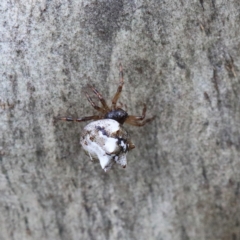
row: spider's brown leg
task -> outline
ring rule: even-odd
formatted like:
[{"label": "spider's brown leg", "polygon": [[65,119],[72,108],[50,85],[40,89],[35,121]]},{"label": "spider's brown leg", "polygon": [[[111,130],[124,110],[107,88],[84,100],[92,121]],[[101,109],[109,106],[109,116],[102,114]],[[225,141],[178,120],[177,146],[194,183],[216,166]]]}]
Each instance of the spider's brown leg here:
[{"label": "spider's brown leg", "polygon": [[89,116],[81,118],[64,117],[59,117],[55,119],[58,120],[67,121],[76,122],[80,122],[92,120],[97,120],[103,118],[100,116],[93,115],[95,116]]},{"label": "spider's brown leg", "polygon": [[119,105],[116,106],[116,109],[122,109],[124,105],[123,106],[122,102],[119,102]]},{"label": "spider's brown leg", "polygon": [[145,102],[144,105],[142,112],[142,115],[140,116],[133,116],[131,115],[128,117],[131,122],[131,119],[133,119],[133,121],[138,120],[143,120],[145,117],[147,108]]},{"label": "spider's brown leg", "polygon": [[111,108],[112,110],[116,109],[116,104],[120,96],[124,82],[123,75],[123,71],[121,63],[120,66],[120,81],[117,91],[114,96],[112,100],[112,104]]},{"label": "spider's brown leg", "polygon": [[134,119],[134,116],[130,116],[126,119],[125,123],[126,123],[133,126],[143,126],[147,123],[152,121],[155,117],[156,116],[143,120],[144,121],[139,121],[139,119],[135,119],[139,117],[135,117]]},{"label": "spider's brown leg", "polygon": [[127,141],[128,147],[129,147],[129,151],[135,148],[135,146],[131,141]]},{"label": "spider's brown leg", "polygon": [[98,98],[103,106],[103,108],[107,111],[109,111],[110,110],[104,98],[103,97],[94,86],[90,85],[90,87],[94,93]]},{"label": "spider's brown leg", "polygon": [[85,92],[85,95],[87,99],[91,104],[94,108],[95,109],[98,111],[102,112],[103,113],[107,112],[102,108],[96,105],[88,94],[88,93]]},{"label": "spider's brown leg", "polygon": [[145,119],[145,118],[147,107],[145,103],[142,111],[142,115],[141,116],[137,116],[129,115],[125,121],[127,123],[130,125],[137,126],[143,126],[147,123],[151,121],[155,118],[155,116],[151,118]]}]

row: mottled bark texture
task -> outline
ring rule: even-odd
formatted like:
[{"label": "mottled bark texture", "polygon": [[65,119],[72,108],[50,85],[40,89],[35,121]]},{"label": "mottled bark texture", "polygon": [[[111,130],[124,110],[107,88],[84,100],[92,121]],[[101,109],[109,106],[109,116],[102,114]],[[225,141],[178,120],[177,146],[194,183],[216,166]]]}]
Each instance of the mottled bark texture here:
[{"label": "mottled bark texture", "polygon": [[[41,239],[96,239],[214,240],[240,240],[240,131],[240,0],[186,0],[123,0],[52,0],[2,0],[0,4],[0,146],[0,240]],[[125,170],[117,166],[106,175],[99,164],[90,162],[79,145],[80,133],[86,123],[53,122],[53,116],[87,116],[96,113],[87,101],[81,89],[90,81],[110,101],[118,85],[119,61],[124,67],[125,83],[121,100],[131,114],[140,114],[145,101],[148,105],[147,116],[157,115],[156,119],[142,128],[127,127],[136,146],[128,155],[129,164]]]}]

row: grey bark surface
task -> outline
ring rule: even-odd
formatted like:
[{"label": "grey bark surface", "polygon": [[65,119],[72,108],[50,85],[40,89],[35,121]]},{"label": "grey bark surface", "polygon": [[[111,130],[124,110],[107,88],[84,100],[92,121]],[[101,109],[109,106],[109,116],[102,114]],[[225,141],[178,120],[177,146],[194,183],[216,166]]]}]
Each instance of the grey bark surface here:
[{"label": "grey bark surface", "polygon": [[[113,1],[109,0],[17,1],[3,0],[0,4],[0,116],[0,240],[41,239],[146,239],[169,240],[240,240],[240,235],[240,78],[240,0],[173,1],[141,0]],[[127,105],[129,113],[140,115],[143,101],[148,105],[147,116],[156,115],[156,119],[142,128],[126,126],[136,147],[128,156],[128,165],[126,169],[116,166],[106,175],[98,163],[92,163],[84,153],[79,144],[80,133],[86,123],[53,122],[53,116],[87,116],[96,113],[84,96],[82,89],[89,82],[93,83],[109,102],[118,87],[119,62],[123,64],[125,83],[120,101]]]}]

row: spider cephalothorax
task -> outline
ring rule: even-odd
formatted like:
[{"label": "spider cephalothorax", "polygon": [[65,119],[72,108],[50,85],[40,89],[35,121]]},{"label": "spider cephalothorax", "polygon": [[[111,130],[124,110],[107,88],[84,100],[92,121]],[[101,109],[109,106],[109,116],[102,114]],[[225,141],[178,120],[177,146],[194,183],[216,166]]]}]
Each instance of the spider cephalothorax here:
[{"label": "spider cephalothorax", "polygon": [[126,120],[128,116],[127,112],[122,109],[118,108],[120,109],[113,110],[107,113],[104,117],[106,119],[112,119],[120,123],[121,124],[123,124]]},{"label": "spider cephalothorax", "polygon": [[135,126],[142,126],[154,119],[154,117],[145,119],[146,109],[146,105],[145,103],[141,116],[128,115],[128,113],[116,105],[121,93],[124,82],[123,77],[123,71],[120,63],[120,82],[117,91],[112,99],[112,103],[111,107],[108,106],[105,100],[95,87],[89,84],[89,86],[93,92],[98,98],[102,106],[98,107],[86,91],[85,94],[88,100],[91,104],[99,113],[98,115],[89,116],[75,119],[71,117],[61,117],[57,120],[71,121],[76,122],[80,122],[92,120],[96,120],[87,125],[83,130],[81,137],[80,142],[84,149],[91,159],[99,159],[101,165],[104,170],[107,171],[116,163],[126,167],[127,162],[126,157],[127,152],[135,147],[131,141],[126,131],[122,126],[125,123]]}]

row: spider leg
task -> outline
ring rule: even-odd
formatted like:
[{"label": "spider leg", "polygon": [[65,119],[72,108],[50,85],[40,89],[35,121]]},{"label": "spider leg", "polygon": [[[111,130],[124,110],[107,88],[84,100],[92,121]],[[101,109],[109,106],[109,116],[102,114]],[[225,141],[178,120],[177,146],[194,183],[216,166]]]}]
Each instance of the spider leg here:
[{"label": "spider leg", "polygon": [[103,117],[99,116],[93,115],[95,116],[89,116],[80,118],[64,117],[57,117],[56,120],[68,121],[75,122],[80,122],[92,120],[97,120],[102,118]]},{"label": "spider leg", "polygon": [[143,126],[147,123],[151,121],[155,118],[155,116],[151,118],[145,119],[145,118],[147,107],[145,103],[142,111],[142,115],[141,116],[137,116],[129,115],[125,121],[127,123],[130,125],[137,126]]},{"label": "spider leg", "polygon": [[96,109],[96,110],[101,112],[104,113],[106,112],[105,109],[102,108],[98,106],[94,103],[92,99],[86,91],[85,94],[85,95],[88,101],[90,102],[94,109]]},{"label": "spider leg", "polygon": [[103,97],[94,86],[90,85],[89,85],[93,92],[98,98],[103,106],[104,110],[109,111],[110,110],[104,98]]},{"label": "spider leg", "polygon": [[143,120],[145,117],[147,108],[145,102],[144,105],[142,112],[142,115],[141,116],[137,116],[129,115],[126,120],[127,123],[131,122],[140,121],[138,120]]},{"label": "spider leg", "polygon": [[111,108],[112,110],[116,109],[116,104],[120,96],[124,82],[123,73],[122,65],[120,63],[120,82],[117,90],[112,100],[112,104]]},{"label": "spider leg", "polygon": [[116,109],[122,109],[123,107],[123,106],[122,102],[119,102],[119,105],[116,106]]},{"label": "spider leg", "polygon": [[131,150],[135,148],[135,146],[131,141],[127,141],[128,147],[129,145],[129,150]]},{"label": "spider leg", "polygon": [[147,123],[152,121],[153,119],[154,121],[155,116],[150,118],[148,118],[142,121],[139,121],[139,119],[133,118],[135,116],[130,116],[132,117],[131,119],[128,117],[125,122],[130,125],[135,126],[139,126],[137,127],[143,126]]}]

